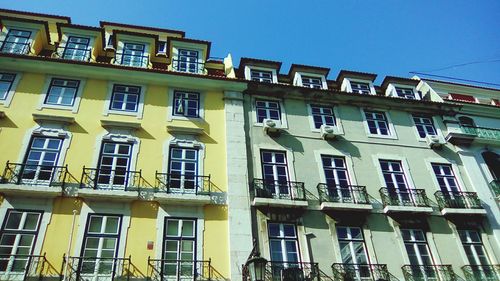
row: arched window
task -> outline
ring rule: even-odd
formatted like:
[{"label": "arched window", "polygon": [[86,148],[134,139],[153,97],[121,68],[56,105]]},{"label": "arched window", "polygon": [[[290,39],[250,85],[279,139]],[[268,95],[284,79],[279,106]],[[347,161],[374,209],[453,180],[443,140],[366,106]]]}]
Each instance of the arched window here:
[{"label": "arched window", "polygon": [[484,160],[488,167],[491,174],[494,179],[500,179],[500,155],[490,151],[486,151],[482,153],[482,156]]},{"label": "arched window", "polygon": [[458,119],[460,123],[460,125],[467,126],[475,127],[476,126],[474,120],[472,118],[464,116],[460,116],[459,118],[458,116]]}]

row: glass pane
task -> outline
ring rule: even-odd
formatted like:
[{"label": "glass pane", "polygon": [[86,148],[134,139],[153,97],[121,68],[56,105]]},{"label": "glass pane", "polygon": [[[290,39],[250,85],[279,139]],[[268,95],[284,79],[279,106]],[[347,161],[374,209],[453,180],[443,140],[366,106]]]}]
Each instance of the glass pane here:
[{"label": "glass pane", "polygon": [[107,217],[107,220],[105,229],[105,233],[110,234],[114,234],[118,233],[119,218],[117,217]]},{"label": "glass pane", "polygon": [[167,235],[170,236],[178,236],[179,234],[178,227],[179,229],[179,221],[177,220],[167,220]]},{"label": "glass pane", "polygon": [[194,235],[194,221],[183,221],[182,236],[185,237],[193,237]]},{"label": "glass pane", "polygon": [[103,220],[103,217],[97,216],[91,216],[90,219],[89,228],[89,232],[96,233],[100,233]]}]

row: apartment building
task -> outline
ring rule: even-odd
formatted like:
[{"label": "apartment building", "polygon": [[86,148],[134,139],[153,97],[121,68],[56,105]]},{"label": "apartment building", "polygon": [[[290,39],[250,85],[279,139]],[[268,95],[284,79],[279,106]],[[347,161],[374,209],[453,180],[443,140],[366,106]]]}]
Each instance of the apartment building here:
[{"label": "apartment building", "polygon": [[[227,121],[225,107],[237,102],[247,83],[234,77],[229,57],[224,60],[210,58],[211,42],[189,38],[181,31],[104,22],[97,26],[84,26],[72,23],[68,17],[4,10],[0,10],[0,161],[2,165],[0,219],[0,280],[190,280],[195,279],[226,280],[239,273],[251,247],[250,224],[229,223],[229,203],[239,198],[229,192],[228,174],[242,178],[234,168],[236,158],[226,158],[228,135],[225,125],[238,120],[230,117]],[[242,209],[241,219],[250,215],[243,205],[233,205],[235,213]],[[246,190],[245,178],[239,187],[233,185],[235,190]],[[229,233],[239,238],[236,242],[229,239]],[[232,270],[230,260],[236,262]]]},{"label": "apartment building", "polygon": [[[336,80],[327,80],[329,68],[293,64],[287,73],[281,73],[281,62],[242,57],[236,74],[250,82],[244,96],[245,123],[253,233],[256,243],[253,255],[265,258],[265,280],[461,280],[499,280],[498,208],[486,186],[498,169],[498,164],[490,164],[491,174],[486,177],[484,165],[472,158],[467,164],[464,157],[473,147],[462,151],[452,139],[457,137],[451,122],[461,114],[491,114],[490,127],[498,126],[498,106],[471,105],[469,110],[461,103],[449,102],[437,97],[443,94],[439,89],[429,90],[439,84],[425,80],[391,77],[385,77],[380,85],[374,85],[376,74],[341,70]],[[246,266],[245,278],[253,280],[256,270]],[[473,143],[481,141],[482,131],[478,131]],[[498,95],[498,91],[489,91],[490,98]],[[498,143],[498,135],[489,137]],[[472,166],[483,171],[469,170]],[[477,123],[486,121],[478,117]]]}]

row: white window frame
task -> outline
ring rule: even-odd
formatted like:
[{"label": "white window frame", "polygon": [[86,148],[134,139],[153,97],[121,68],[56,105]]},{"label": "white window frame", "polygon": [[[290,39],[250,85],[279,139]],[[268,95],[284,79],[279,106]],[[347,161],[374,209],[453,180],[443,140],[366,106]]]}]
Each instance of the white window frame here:
[{"label": "white window frame", "polygon": [[281,151],[286,153],[287,164],[289,181],[296,181],[296,175],[294,169],[294,164],[295,160],[294,156],[293,151],[288,148],[283,147],[279,145],[267,144],[254,144],[252,154],[256,163],[254,167],[258,167],[254,171],[254,178],[263,179],[262,168],[261,154],[261,150]]},{"label": "white window frame", "polygon": [[[361,113],[363,120],[364,127],[368,138],[372,138],[393,139],[398,139],[393,122],[392,121],[389,114],[389,111],[381,109],[371,108],[370,109],[366,108],[360,108]],[[384,113],[387,122],[389,133],[388,135],[372,134],[369,129],[368,122],[366,118],[365,111],[376,111]]]},{"label": "white window frame", "polygon": [[33,42],[37,35],[40,30],[39,28],[34,28],[33,24],[28,24],[24,27],[23,25],[18,23],[14,24],[10,24],[10,22],[6,24],[5,23],[5,28],[6,32],[0,32],[0,41],[4,41],[9,33],[10,29],[14,29],[18,30],[27,31],[31,32],[30,37],[28,41],[30,48],[29,50],[28,48],[28,53],[23,55],[29,55],[33,49]]},{"label": "white window frame", "polygon": [[385,160],[400,161],[404,173],[408,184],[407,188],[410,189],[417,189],[417,188],[412,177],[411,170],[407,158],[392,154],[376,154],[372,156],[373,164],[376,169],[379,179],[381,188],[382,187],[386,186],[385,178],[384,178],[380,164],[380,160]]},{"label": "white window frame", "polygon": [[[145,95],[147,91],[147,86],[145,85],[134,84],[126,82],[112,81],[108,82],[108,91],[104,105],[103,116],[107,116],[113,114],[119,115],[134,116],[138,119],[142,119],[143,115]],[[119,85],[139,87],[141,88],[139,95],[138,103],[136,112],[128,111],[123,111],[110,109],[111,99],[113,95],[113,90],[115,84]]]},{"label": "white window frame", "polygon": [[281,123],[281,127],[285,129],[289,128],[288,127],[285,110],[284,101],[281,99],[271,97],[261,96],[252,96],[251,99],[251,104],[252,108],[251,112],[252,116],[253,126],[262,127],[263,123],[262,122],[258,122],[257,116],[256,105],[256,100],[265,100],[278,102],[280,107],[281,115],[280,121]]},{"label": "white window frame", "polygon": [[[294,76],[293,83],[293,85],[298,86],[304,87],[302,78],[304,76],[308,77],[317,78],[321,80],[321,88],[319,89],[328,89],[326,79],[324,75],[317,74],[313,73],[300,72],[296,72]],[[317,89],[315,88],[310,88],[313,89]]]},{"label": "white window frame", "polygon": [[426,167],[432,179],[432,181],[435,187],[434,191],[441,191],[441,189],[433,170],[432,165],[432,164],[436,164],[451,165],[456,180],[458,185],[461,190],[462,191],[466,192],[469,190],[464,190],[466,186],[464,183],[463,178],[461,174],[458,166],[456,162],[451,160],[447,160],[442,158],[426,158],[425,161]]},{"label": "white window frame", "polygon": [[[73,113],[78,113],[81,100],[86,83],[86,79],[78,78],[80,77],[56,76],[48,76],[46,79],[39,102],[38,107],[37,105],[37,110],[50,109],[67,110]],[[51,83],[53,79],[71,80],[75,80],[79,81],[79,85],[77,90],[75,94],[74,101],[72,106],[63,105],[47,104],[45,103]]]},{"label": "white window frame", "polygon": [[252,70],[263,71],[271,72],[272,74],[272,83],[278,83],[277,72],[277,70],[276,69],[263,67],[257,66],[250,66],[246,65],[244,68],[244,75],[246,80],[250,80],[251,82],[251,72]]},{"label": "white window frame", "polygon": [[341,151],[334,148],[330,149],[326,149],[314,150],[314,157],[318,167],[320,182],[322,183],[326,183],[326,178],[323,169],[322,159],[322,155],[330,156],[335,157],[340,157],[344,158],[345,163],[350,182],[350,185],[357,185],[357,182],[355,174],[354,163],[351,155],[347,152]]},{"label": "white window frame", "polygon": [[[200,90],[180,88],[169,88],[167,96],[168,97],[167,106],[167,121],[178,120],[198,122],[202,122],[205,118],[205,100],[206,92]],[[199,108],[198,117],[191,117],[175,115],[173,114],[174,106],[173,102],[174,98],[174,93],[178,91],[183,92],[195,92],[199,94]]]},{"label": "white window frame", "polygon": [[[436,132],[436,136],[442,137],[444,138],[443,134],[439,126],[438,125],[438,119],[434,116],[427,116],[416,113],[411,113],[409,116],[413,125],[415,135],[418,141],[422,142],[426,142],[426,137],[420,137],[417,127],[417,126],[413,118],[414,117],[422,117],[431,119],[432,122],[435,130]],[[428,134],[425,135],[428,136]]]},{"label": "white window frame", "polygon": [[9,107],[11,103],[19,83],[23,75],[23,73],[15,71],[0,69],[0,73],[4,73],[13,74],[15,75],[15,77],[8,92],[7,93],[5,99],[1,100],[0,101],[0,105],[3,105],[4,109]]},{"label": "white window frame", "polygon": [[339,105],[326,104],[316,103],[309,103],[307,105],[309,124],[310,124],[311,132],[321,132],[320,128],[315,128],[315,127],[312,110],[312,106],[318,106],[332,108],[335,119],[335,123],[336,123],[335,127],[337,127],[338,131],[341,135],[344,135],[344,129],[343,131],[342,121],[339,116],[340,116],[339,111]]},{"label": "white window frame", "polygon": [[171,147],[176,147],[183,148],[194,149],[198,150],[198,164],[197,162],[198,175],[205,175],[204,165],[205,159],[205,144],[198,141],[188,136],[178,136],[174,138],[167,139],[163,145],[163,154],[162,173],[168,173],[170,156],[170,151]]},{"label": "white window frame", "polygon": [[[271,252],[270,248],[271,246],[270,242],[271,238],[274,240],[279,240],[281,245],[282,256],[284,265],[288,262],[287,257],[288,252],[286,246],[286,241],[293,240],[296,242],[295,248],[297,255],[297,262],[301,263],[301,255],[299,237],[299,233],[297,224],[293,222],[277,222],[267,221],[267,233],[269,244],[268,242],[270,257],[271,259]],[[295,232],[295,238],[288,238],[284,234],[284,225],[293,225]],[[269,224],[274,224],[278,225],[280,234],[281,235],[277,236],[271,237],[269,233]],[[295,261],[290,263],[296,263]]]},{"label": "white window frame", "polygon": [[[77,32],[72,30],[71,32],[63,32],[61,40],[59,45],[60,49],[58,52],[59,57],[62,58],[67,44],[69,39],[69,37],[73,36],[74,37],[80,37],[89,39],[89,43],[87,48],[88,50],[88,56],[90,57],[86,57],[83,61],[87,61],[91,59],[92,59],[92,54],[94,49],[95,37],[95,36],[88,34],[82,32],[82,33]],[[77,61],[79,60],[74,60]]]},{"label": "white window frame", "polygon": [[151,63],[151,59],[150,44],[146,42],[142,41],[139,41],[137,37],[131,37],[122,35],[118,36],[121,38],[116,38],[117,34],[113,34],[115,37],[117,41],[117,48],[116,53],[121,53],[123,58],[124,52],[124,48],[125,44],[133,44],[144,45],[144,49],[143,56],[148,58],[146,65],[137,66],[125,65],[121,64],[121,60],[119,63],[114,57],[113,60],[115,65],[118,65],[127,67],[148,68],[149,64]]},{"label": "white window frame", "polygon": [[389,83],[389,85],[387,87],[385,94],[386,96],[395,97],[403,99],[408,99],[404,97],[399,97],[397,93],[396,88],[412,89],[413,93],[414,93],[415,99],[413,100],[421,100],[421,97],[420,97],[416,88],[416,86],[406,85],[405,84]]},{"label": "white window frame", "polygon": [[376,92],[372,81],[360,79],[352,78],[344,78],[341,85],[341,91],[345,91],[346,92],[356,94],[361,94],[359,93],[354,93],[352,89],[351,82],[351,81],[357,83],[365,83],[369,85],[370,92],[369,95],[376,95]]},{"label": "white window frame", "polygon": [[[410,231],[410,234],[412,238],[412,240],[407,240],[408,242],[413,244],[413,246],[414,246],[422,242],[414,240],[413,238],[415,233],[415,231],[421,231],[425,240],[425,244],[426,244],[430,259],[432,264],[430,265],[435,265],[437,264],[430,246],[429,240],[427,236],[427,231],[423,230],[424,229],[406,228],[400,228],[399,230],[401,233],[401,238],[402,236],[402,230],[406,230]],[[417,257],[418,261],[418,265],[414,265],[417,266],[421,266],[425,265],[422,262],[420,251],[418,247],[414,247],[415,253],[418,253]],[[403,238],[402,240],[404,249],[406,250],[405,240]],[[409,261],[409,256],[407,251],[405,251],[406,253],[406,257]],[[440,274],[436,271],[436,275]]]},{"label": "white window frame", "polygon": [[[172,51],[171,55],[172,59],[177,60],[179,60],[179,50],[185,50],[194,51],[198,52],[198,56],[197,60],[198,66],[198,72],[194,73],[186,71],[179,71],[174,69],[173,66],[173,62],[169,68],[172,72],[173,71],[185,73],[198,74],[204,74],[205,72],[205,55],[206,53],[204,49],[196,45],[191,43],[181,42],[177,42],[173,41],[172,44],[171,51]],[[169,46],[166,47],[169,48]]]}]

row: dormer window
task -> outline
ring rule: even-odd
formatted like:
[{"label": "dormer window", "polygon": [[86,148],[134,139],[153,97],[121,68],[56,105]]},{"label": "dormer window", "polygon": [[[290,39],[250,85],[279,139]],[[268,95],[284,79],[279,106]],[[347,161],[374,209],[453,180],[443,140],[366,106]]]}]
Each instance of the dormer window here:
[{"label": "dormer window", "polygon": [[418,99],[413,89],[411,88],[395,87],[398,98],[399,97],[407,99]]},{"label": "dormer window", "polygon": [[31,48],[29,43],[31,35],[31,31],[22,30],[16,29],[10,29],[3,43],[1,48],[1,52],[7,53],[20,54],[27,54]]},{"label": "dormer window", "polygon": [[371,86],[367,83],[361,82],[350,81],[351,88],[353,93],[362,94],[371,94],[370,87]]},{"label": "dormer window", "polygon": [[144,44],[130,43],[124,43],[123,52],[120,59],[118,52],[117,54],[117,60],[119,64],[127,66],[140,67],[146,67],[148,63],[148,57],[144,55],[146,49]]},{"label": "dormer window", "polygon": [[65,59],[84,61],[90,59],[90,50],[89,48],[90,38],[79,37],[75,36],[69,36],[68,40],[64,49],[63,56],[61,56]]},{"label": "dormer window", "polygon": [[178,71],[184,72],[195,73],[200,73],[201,71],[202,70],[198,61],[199,52],[197,51],[185,49],[179,49],[178,52],[178,56],[177,60],[174,60],[174,69]]},{"label": "dormer window", "polygon": [[271,83],[273,82],[273,75],[271,71],[270,71],[251,69],[250,72],[251,75],[250,80],[255,81]]},{"label": "dormer window", "polygon": [[160,41],[158,44],[158,50],[157,48],[158,53],[162,53],[162,54],[166,53],[167,49],[167,42],[163,41]]},{"label": "dormer window", "polygon": [[302,82],[302,86],[310,88],[318,89],[322,89],[323,87],[322,79],[320,77],[302,76],[301,75]]}]

